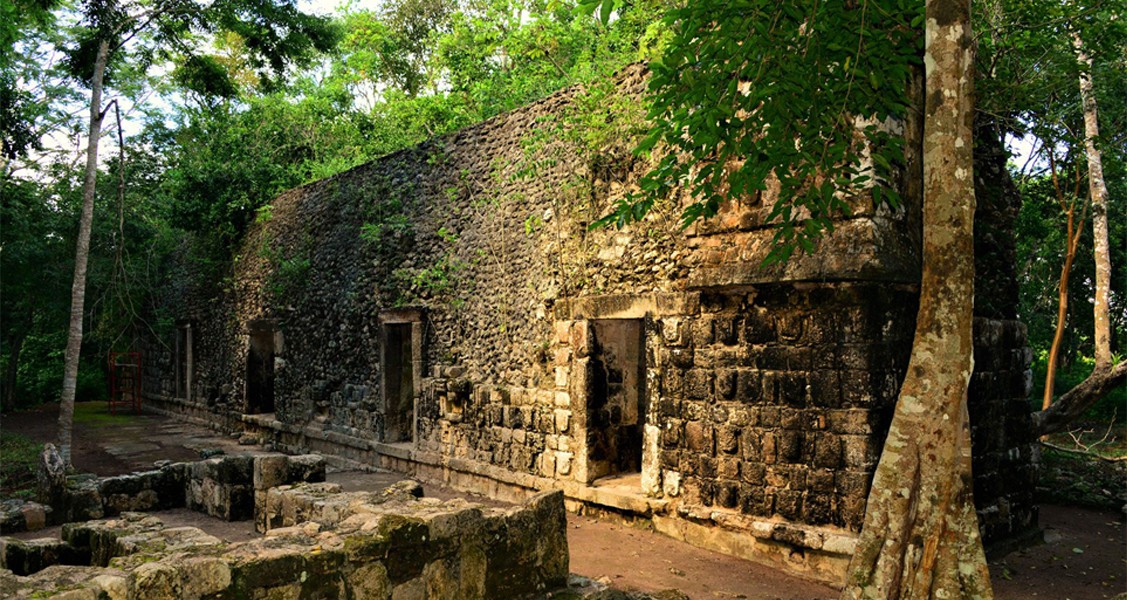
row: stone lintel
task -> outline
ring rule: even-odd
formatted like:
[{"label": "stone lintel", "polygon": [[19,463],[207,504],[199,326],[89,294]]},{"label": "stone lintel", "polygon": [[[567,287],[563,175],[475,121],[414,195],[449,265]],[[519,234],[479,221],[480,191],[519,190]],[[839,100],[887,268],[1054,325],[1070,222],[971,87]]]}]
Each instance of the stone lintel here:
[{"label": "stone lintel", "polygon": [[398,308],[387,309],[379,311],[379,321],[381,324],[390,323],[396,324],[409,323],[415,323],[423,321],[426,313],[426,309],[422,307],[402,307]]},{"label": "stone lintel", "polygon": [[686,293],[661,293],[604,295],[586,296],[564,299],[557,302],[555,306],[555,315],[557,320],[603,319],[635,319],[649,317],[685,316],[698,314],[700,309],[700,295],[696,291]]},{"label": "stone lintel", "polygon": [[724,288],[734,286],[803,281],[872,281],[914,283],[919,281],[918,252],[904,234],[902,222],[878,217],[850,219],[836,223],[834,231],[823,238],[817,251],[811,254],[796,253],[784,263],[763,267],[762,262],[773,248],[774,229],[733,233],[721,243],[717,240],[703,240],[694,244],[694,250],[701,263],[690,275],[687,285],[690,289]]}]

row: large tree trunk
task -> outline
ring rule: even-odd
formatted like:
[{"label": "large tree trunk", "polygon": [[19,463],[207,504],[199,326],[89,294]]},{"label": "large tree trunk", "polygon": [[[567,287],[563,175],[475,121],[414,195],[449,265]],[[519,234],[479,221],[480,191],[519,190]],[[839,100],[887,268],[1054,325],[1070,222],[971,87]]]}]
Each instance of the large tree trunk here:
[{"label": "large tree trunk", "polygon": [[1082,41],[1078,34],[1073,34],[1073,42],[1080,68],[1079,84],[1083,107],[1085,130],[1085,147],[1088,164],[1090,194],[1092,211],[1093,247],[1095,266],[1095,294],[1094,303],[1095,355],[1096,369],[1110,367],[1112,359],[1111,352],[1108,301],[1111,273],[1107,214],[1108,204],[1108,193],[1103,174],[1101,153],[1095,144],[1099,135],[1097,107],[1091,76],[1092,60],[1085,52]]},{"label": "large tree trunk", "polygon": [[972,498],[971,449],[966,402],[968,384],[973,369],[972,338],[974,263],[973,250],[974,199],[972,162],[973,60],[969,0],[928,0],[926,10],[926,90],[923,158],[924,172],[923,266],[920,303],[912,355],[868,501],[864,525],[851,565],[842,598],[991,598],[992,592]]},{"label": "large tree trunk", "polygon": [[91,86],[89,134],[83,193],[83,202],[76,248],[76,261],[72,289],[72,300],[59,415],[59,452],[65,464],[69,466],[71,462],[71,445],[73,414],[82,337],[86,275],[90,241],[98,164],[97,160],[102,120],[101,99],[104,73],[109,51],[108,41],[104,40],[99,44]]}]

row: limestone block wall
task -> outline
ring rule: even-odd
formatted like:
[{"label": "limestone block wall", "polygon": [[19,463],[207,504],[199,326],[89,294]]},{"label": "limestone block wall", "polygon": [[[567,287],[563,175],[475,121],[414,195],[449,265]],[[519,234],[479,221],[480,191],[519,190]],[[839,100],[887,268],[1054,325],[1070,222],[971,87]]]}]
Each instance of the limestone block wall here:
[{"label": "limestone block wall", "polygon": [[969,408],[974,457],[974,492],[981,530],[986,541],[995,542],[1028,536],[1036,529],[1038,509],[1035,496],[1040,460],[1039,446],[1033,433],[1029,417],[1029,393],[1032,388],[1031,351],[1027,344],[1025,324],[1014,320],[975,318],[975,369],[969,389]]},{"label": "limestone block wall", "polygon": [[[37,523],[41,528],[48,520],[53,524],[78,522],[115,516],[127,512],[162,510],[184,507],[228,521],[248,520],[253,516],[257,500],[271,487],[299,482],[322,482],[326,475],[325,459],[318,455],[289,456],[276,453],[226,456],[188,463],[170,463],[153,470],[112,477],[99,478],[92,474],[80,474],[67,476],[60,485],[46,487],[40,491],[41,500],[47,504],[43,520]],[[26,518],[22,522],[13,520],[4,532],[23,531],[29,523]]]},{"label": "limestone block wall", "polygon": [[187,598],[424,598],[449,599],[522,598],[566,587],[568,572],[566,517],[561,493],[540,494],[523,506],[507,509],[484,508],[458,500],[444,502],[392,494],[368,493],[336,494],[324,489],[320,499],[352,508],[349,513],[318,514],[324,522],[301,520],[296,525],[272,530],[264,538],[230,545],[193,527],[164,528],[158,518],[129,512],[118,519],[66,525],[61,542],[24,542],[0,537],[0,594],[11,599],[48,597],[171,600]]},{"label": "limestone block wall", "polygon": [[[592,151],[567,134],[580,99],[595,91],[572,88],[496,118],[280,195],[268,218],[252,227],[233,262],[233,278],[220,287],[203,282],[168,298],[182,330],[178,343],[150,344],[144,375],[148,406],[229,431],[251,429],[291,452],[318,451],[516,499],[543,489],[563,489],[570,500],[625,513],[747,532],[779,520],[848,538],[859,528],[868,486],[912,342],[919,270],[919,122],[905,123],[907,155],[899,183],[905,206],[894,211],[858,196],[816,253],[762,269],[774,231],[764,223],[774,192],[730,200],[717,218],[680,230],[680,198],[659,205],[643,222],[622,230],[588,230],[588,225],[632,190],[649,164],[629,152],[636,134],[646,70],[632,66],[617,77],[605,119],[623,130]],[[979,314],[1005,322],[1014,275],[1006,251],[1015,198],[995,155],[976,173],[983,223],[993,241],[981,248]],[[1021,428],[1027,354],[1015,323],[1001,336],[982,335],[978,349],[1011,357],[971,391],[974,410],[1003,415],[1011,434]],[[1032,506],[1015,488],[1032,489],[1033,469],[1010,469],[1000,485],[983,480],[976,501],[1004,536],[1033,522]],[[974,438],[987,456],[1032,460],[1032,441],[987,428]],[[824,535],[785,536],[800,545]]]},{"label": "limestone block wall", "polygon": [[859,530],[870,476],[880,452],[881,433],[886,427],[911,345],[911,331],[896,325],[913,320],[915,300],[911,288],[852,284],[764,286],[747,295],[715,295],[702,298],[700,315],[660,322],[660,397],[655,414],[662,425],[660,459],[663,491],[682,497],[684,505],[722,508],[760,517],[780,516],[787,520],[815,525],[829,524]]}]

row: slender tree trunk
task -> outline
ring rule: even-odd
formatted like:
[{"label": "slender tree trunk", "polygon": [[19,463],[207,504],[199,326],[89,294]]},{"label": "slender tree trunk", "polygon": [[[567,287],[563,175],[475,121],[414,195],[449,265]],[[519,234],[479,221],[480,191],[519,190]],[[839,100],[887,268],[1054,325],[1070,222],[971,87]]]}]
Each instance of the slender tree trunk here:
[{"label": "slender tree trunk", "polygon": [[1085,148],[1087,157],[1092,216],[1093,238],[1093,249],[1095,264],[1095,290],[1094,309],[1095,357],[1096,369],[1111,367],[1110,330],[1108,301],[1111,273],[1107,214],[1108,206],[1108,193],[1103,174],[1101,153],[1095,142],[1099,135],[1097,105],[1093,91],[1092,74],[1092,60],[1085,52],[1081,38],[1074,32],[1073,42],[1080,68],[1079,84],[1083,107],[1085,130]]},{"label": "slender tree trunk", "polygon": [[1086,214],[1086,208],[1082,210],[1078,218],[1076,211],[1080,188],[1080,170],[1076,171],[1075,186],[1070,200],[1066,201],[1066,197],[1061,185],[1054,151],[1049,147],[1049,157],[1051,179],[1058,203],[1067,216],[1065,247],[1065,260],[1060,274],[1058,293],[1058,312],[1056,327],[1047,362],[1046,377],[1044,385],[1042,410],[1048,408],[1054,396],[1056,371],[1061,362],[1060,349],[1066,332],[1069,310],[1069,293],[1068,288],[1071,270],[1077,252]]},{"label": "slender tree trunk", "polygon": [[923,265],[918,318],[911,359],[868,501],[865,522],[842,594],[843,599],[992,598],[992,592],[972,497],[971,452],[967,407],[967,389],[973,368],[972,335],[974,277],[973,232],[974,208],[972,138],[973,55],[969,0],[928,0],[926,10],[926,81],[923,148],[924,186]]},{"label": "slender tree trunk", "polygon": [[[1034,431],[1041,436],[1062,431],[1089,408],[1113,390],[1127,383],[1127,361],[1113,365],[1110,349],[1110,334],[1108,299],[1110,280],[1110,263],[1107,220],[1108,195],[1102,171],[1101,153],[1095,144],[1098,133],[1096,101],[1092,92],[1091,70],[1092,62],[1085,52],[1079,35],[1073,33],[1073,43],[1081,69],[1079,81],[1084,113],[1085,129],[1085,147],[1088,160],[1090,193],[1093,219],[1094,253],[1096,268],[1096,284],[1094,308],[1095,334],[1095,367],[1088,377],[1050,406],[1052,396],[1051,379],[1057,342],[1055,337],[1053,352],[1050,356],[1050,376],[1047,380],[1043,410],[1033,415]],[[1062,274],[1062,296],[1066,285],[1065,274]],[[1070,247],[1069,265],[1075,249]],[[1063,327],[1058,320],[1058,338]],[[1072,222],[1070,211],[1069,232],[1071,237]],[[1054,184],[1057,179],[1054,168]]]},{"label": "slender tree trunk", "polygon": [[23,343],[27,335],[20,332],[12,334],[9,338],[8,358],[3,391],[2,405],[0,405],[0,411],[11,413],[15,408],[15,400],[16,388],[18,377],[18,363]]},{"label": "slender tree trunk", "polygon": [[99,44],[91,86],[89,133],[83,193],[83,202],[76,248],[76,260],[72,289],[72,301],[59,415],[59,453],[65,464],[69,466],[71,462],[71,445],[73,414],[80,354],[83,332],[83,321],[86,277],[94,204],[99,141],[103,116],[101,109],[101,99],[104,73],[108,56],[108,41],[104,40]]},{"label": "slender tree trunk", "polygon": [[1068,289],[1071,270],[1077,251],[1081,227],[1075,225],[1075,202],[1068,208],[1067,217],[1066,254],[1059,281],[1058,300],[1058,313],[1056,327],[1047,362],[1046,378],[1044,386],[1042,410],[1048,408],[1052,401],[1054,395],[1056,370],[1060,360],[1060,349],[1066,328],[1069,302],[1069,293]]}]

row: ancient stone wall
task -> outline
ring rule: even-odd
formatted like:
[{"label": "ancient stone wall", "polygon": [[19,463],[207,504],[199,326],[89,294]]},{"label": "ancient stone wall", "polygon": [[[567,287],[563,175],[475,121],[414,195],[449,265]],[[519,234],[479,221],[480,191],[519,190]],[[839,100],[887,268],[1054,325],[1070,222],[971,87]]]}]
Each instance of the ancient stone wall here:
[{"label": "ancient stone wall", "polygon": [[[804,526],[810,535],[779,534],[771,540],[837,556],[829,566],[787,558],[789,566],[833,578],[848,550],[839,542],[823,549],[825,535],[849,539],[860,526],[867,489],[911,347],[919,267],[918,127],[906,126],[908,157],[900,184],[904,208],[873,207],[867,195],[849,200],[854,212],[839,221],[816,253],[762,269],[774,231],[764,224],[774,192],[730,200],[717,218],[680,230],[680,198],[658,205],[644,221],[624,230],[587,228],[631,190],[650,163],[628,152],[636,135],[645,70],[635,66],[620,74],[612,91],[569,89],[517,110],[281,195],[247,236],[234,262],[234,277],[205,302],[193,291],[169,300],[182,328],[178,343],[150,344],[145,372],[148,406],[228,430],[248,429],[291,451],[318,451],[515,499],[542,489],[563,489],[570,502],[668,523],[670,533],[741,553],[686,526],[772,533],[777,520]],[[971,402],[986,414],[1009,414],[1006,427],[1019,428],[1027,358],[1017,323],[1002,326],[1008,335],[980,338],[981,353],[1006,352],[1008,362],[991,367],[993,385],[976,385]],[[999,485],[980,485],[979,507],[1000,524],[989,531],[1004,535],[1033,522],[1028,501],[1012,501],[1013,486],[1028,487],[1029,469]],[[579,106],[605,106],[599,118],[615,132],[592,145],[576,134]],[[990,441],[988,454],[1030,458],[1031,441],[1016,435]],[[1012,264],[991,257],[987,247],[980,276],[1012,281]],[[979,187],[1005,186],[1004,172],[981,170]],[[1008,215],[1004,201],[981,213],[991,218]],[[990,234],[1002,241],[1009,227],[1003,223]],[[192,363],[190,376],[174,366]]]},{"label": "ancient stone wall", "polygon": [[361,599],[422,598],[448,599],[523,598],[565,587],[568,575],[566,519],[561,493],[545,493],[514,509],[483,508],[461,500],[441,501],[385,492],[340,494],[327,484],[306,484],[279,491],[284,498],[317,496],[310,506],[331,504],[340,510],[312,512],[284,527],[273,528],[261,539],[231,545],[192,527],[165,528],[158,518],[129,512],[117,519],[64,526],[62,540],[24,542],[0,537],[0,596],[14,599],[43,597],[127,600],[176,600],[200,598],[356,598]]},{"label": "ancient stone wall", "polygon": [[1040,460],[1039,450],[1029,417],[1029,395],[1032,385],[1030,369],[1031,352],[1027,344],[1025,325],[1017,321],[975,318],[975,371],[971,378],[969,407],[974,457],[974,494],[983,536],[987,543],[1003,543],[1028,537],[1037,530],[1037,507],[1035,496]]},{"label": "ancient stone wall", "polygon": [[164,464],[152,470],[103,478],[87,473],[67,475],[55,484],[45,484],[39,491],[39,503],[8,503],[4,512],[3,533],[39,529],[46,525],[79,522],[133,512],[186,508],[228,521],[249,520],[270,487],[301,482],[320,482],[326,479],[325,459],[318,455],[289,456],[278,453],[263,454],[223,456],[195,462]]},{"label": "ancient stone wall", "polygon": [[662,424],[660,460],[666,493],[682,495],[684,505],[722,508],[760,517],[780,516],[788,520],[815,525],[830,524],[855,530],[861,528],[870,475],[879,455],[880,433],[886,428],[911,345],[911,330],[894,325],[913,321],[915,298],[911,287],[839,284],[765,286],[748,295],[703,295],[700,315],[661,323],[661,392],[655,416]]}]

